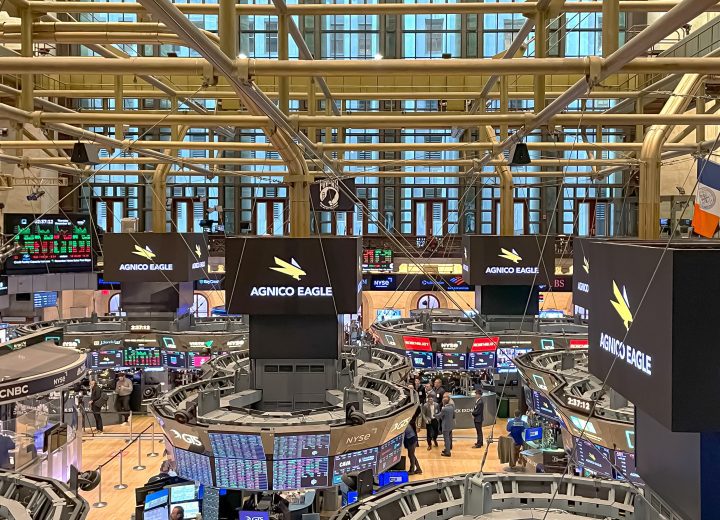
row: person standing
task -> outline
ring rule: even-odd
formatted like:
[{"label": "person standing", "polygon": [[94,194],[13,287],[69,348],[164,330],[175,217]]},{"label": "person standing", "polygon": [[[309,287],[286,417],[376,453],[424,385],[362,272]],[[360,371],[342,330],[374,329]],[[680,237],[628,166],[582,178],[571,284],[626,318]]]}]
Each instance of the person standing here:
[{"label": "person standing", "polygon": [[410,467],[408,473],[409,475],[418,474],[422,474],[422,471],[420,467],[419,462],[415,454],[418,443],[418,438],[416,430],[409,423],[404,433],[403,443],[408,453],[408,459],[410,463]]},{"label": "person standing", "polygon": [[452,435],[455,424],[455,407],[450,401],[449,395],[445,395],[443,398],[443,405],[439,412],[436,415],[436,419],[438,419],[443,436],[444,444],[444,449],[441,453],[442,456],[450,457],[452,448]]},{"label": "person standing", "polygon": [[[517,409],[514,414],[514,418],[508,421],[506,428],[513,440],[513,452],[510,458],[510,467],[514,468],[520,457],[524,441],[524,431],[528,428],[528,424],[521,418],[521,412]],[[524,468],[525,462],[523,459],[522,465]]]},{"label": "person standing", "polygon": [[425,402],[427,398],[426,391],[426,386],[422,385],[421,381],[419,377],[416,377],[414,381],[416,383],[414,384],[416,391],[417,391],[419,396],[419,400],[421,404],[425,403]]},{"label": "person standing", "polygon": [[482,389],[475,389],[476,401],[472,413],[477,436],[476,444],[472,448],[481,448],[483,445],[483,430],[482,430],[484,418],[484,404],[482,396]]},{"label": "person standing", "polygon": [[421,407],[421,418],[426,429],[427,448],[428,452],[432,449],[432,445],[438,446],[437,440],[438,434],[438,422],[435,417],[439,409],[436,402],[433,398],[428,398],[425,403]]},{"label": "person standing", "polygon": [[90,390],[89,403],[95,422],[95,427],[98,432],[103,432],[103,422],[101,412],[102,404],[102,390],[98,385],[96,380],[90,380]]},{"label": "person standing", "polygon": [[129,416],[128,412],[130,412],[130,399],[133,389],[133,384],[131,380],[126,377],[124,373],[119,373],[115,389],[117,395],[116,410],[121,412],[121,421],[123,424],[127,424]]}]

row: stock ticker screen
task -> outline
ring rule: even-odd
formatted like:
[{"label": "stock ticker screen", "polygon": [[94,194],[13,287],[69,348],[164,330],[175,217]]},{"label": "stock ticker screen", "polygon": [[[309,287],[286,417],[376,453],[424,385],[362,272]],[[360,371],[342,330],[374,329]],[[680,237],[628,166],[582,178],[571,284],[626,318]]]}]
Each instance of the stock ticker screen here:
[{"label": "stock ticker screen", "polygon": [[375,270],[388,271],[392,270],[393,264],[393,252],[389,249],[363,249],[362,264],[362,268],[365,270]]},{"label": "stock ticker screen", "polygon": [[312,487],[329,487],[329,459],[326,457],[317,458],[277,460],[273,460],[273,489],[278,490],[289,490]]},{"label": "stock ticker screen", "polygon": [[178,448],[174,448],[177,471],[178,475],[188,480],[208,486],[213,486],[213,478],[210,460],[208,456],[202,455]]},{"label": "stock ticker screen", "polygon": [[90,354],[90,367],[95,369],[112,368],[122,366],[123,358],[122,351],[118,350],[103,350],[99,351],[92,351]]},{"label": "stock ticker screen", "polygon": [[268,477],[267,464],[265,460],[251,460],[215,457],[215,464],[216,486],[222,488],[240,489],[261,490],[267,490],[269,481]]},{"label": "stock ticker screen", "polygon": [[468,370],[475,370],[490,369],[495,368],[495,352],[491,352],[472,352],[468,354],[468,359],[467,366]]},{"label": "stock ticker screen", "polygon": [[265,460],[265,455],[260,435],[237,434],[223,433],[210,433],[209,435],[213,453],[216,457],[225,458],[236,458],[254,460]]},{"label": "stock ticker screen", "polygon": [[330,445],[330,433],[314,433],[316,434],[290,435],[275,434],[274,443],[273,457],[278,460],[295,459],[301,459],[319,457],[325,457],[329,455]]},{"label": "stock ticker screen", "polygon": [[404,435],[402,434],[397,436],[380,446],[377,465],[377,473],[384,471],[393,466],[399,462],[402,454],[403,440]]},{"label": "stock ticker screen", "polygon": [[36,220],[31,214],[5,214],[4,228],[6,234],[13,234],[15,243],[19,246],[19,251],[6,260],[6,271],[11,274],[56,272],[91,271],[93,262],[92,245],[92,232],[88,215],[45,215]]},{"label": "stock ticker screen", "polygon": [[378,456],[378,448],[371,448],[362,450],[355,451],[335,456],[333,471],[333,485],[337,485],[341,482],[342,476],[349,473],[362,471],[368,469],[376,470]]},{"label": "stock ticker screen", "polygon": [[128,367],[162,367],[162,359],[161,350],[154,348],[126,348],[123,352],[123,366]]}]

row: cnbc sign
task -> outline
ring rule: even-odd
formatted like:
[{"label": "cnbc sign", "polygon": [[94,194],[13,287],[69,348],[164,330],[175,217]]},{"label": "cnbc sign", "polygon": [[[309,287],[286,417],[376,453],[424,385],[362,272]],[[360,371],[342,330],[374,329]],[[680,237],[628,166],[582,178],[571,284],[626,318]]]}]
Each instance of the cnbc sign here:
[{"label": "cnbc sign", "polygon": [[106,278],[122,282],[187,282],[206,277],[208,252],[206,236],[199,233],[120,233],[118,234],[106,234],[103,241],[104,274]]},{"label": "cnbc sign", "polygon": [[463,279],[471,285],[530,285],[551,284],[554,277],[554,237],[534,236],[508,236],[468,235],[463,238]]},{"label": "cnbc sign", "polygon": [[356,313],[359,307],[362,282],[360,268],[360,240],[353,238],[306,238],[256,238],[235,237],[226,239],[226,299],[230,313],[269,315],[302,314],[306,315]]},{"label": "cnbc sign", "polygon": [[720,306],[713,300],[720,291],[720,279],[717,275],[717,267],[720,263],[720,245],[712,241],[685,240],[681,243],[626,241],[593,241],[583,243],[589,261],[590,309],[588,345],[589,371],[669,430],[681,432],[720,431],[720,416],[705,411],[720,409],[720,393],[716,390],[717,368],[720,364],[720,350],[717,346],[717,325],[720,321]]}]

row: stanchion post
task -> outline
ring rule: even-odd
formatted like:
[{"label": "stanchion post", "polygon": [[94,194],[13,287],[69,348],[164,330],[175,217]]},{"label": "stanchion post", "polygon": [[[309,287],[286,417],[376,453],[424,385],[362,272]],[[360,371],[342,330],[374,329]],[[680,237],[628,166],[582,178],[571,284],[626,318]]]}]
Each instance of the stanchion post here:
[{"label": "stanchion post", "polygon": [[93,504],[94,509],[95,508],[103,508],[107,506],[107,502],[102,501],[102,466],[99,466],[97,470],[99,474],[100,477],[100,481],[98,487],[98,501]]},{"label": "stanchion post", "polygon": [[[129,431],[128,440],[125,442],[129,443],[132,442],[133,428],[133,415],[131,410],[129,413]],[[121,420],[122,420],[122,415],[120,416]]]},{"label": "stanchion post", "polygon": [[141,455],[141,449],[142,433],[140,433],[137,438],[138,444],[138,456],[137,465],[133,467],[133,470],[137,471],[141,471],[146,469],[146,468],[143,464],[142,466]]},{"label": "stanchion post", "polygon": [[117,490],[122,490],[127,488],[128,486],[127,484],[123,483],[123,450],[119,450],[119,483],[113,487]]},{"label": "stanchion post", "polygon": [[154,457],[158,457],[159,455],[155,450],[155,424],[154,419],[151,425],[152,426],[151,441],[151,452],[147,454],[147,457],[154,458]]}]

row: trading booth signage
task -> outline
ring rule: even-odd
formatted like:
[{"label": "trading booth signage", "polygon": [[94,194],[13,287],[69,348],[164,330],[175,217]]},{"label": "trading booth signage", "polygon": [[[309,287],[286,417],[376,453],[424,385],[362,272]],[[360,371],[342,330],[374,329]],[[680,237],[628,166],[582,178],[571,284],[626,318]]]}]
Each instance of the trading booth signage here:
[{"label": "trading booth signage", "polygon": [[226,243],[226,293],[230,313],[260,315],[333,315],[357,312],[360,305],[361,276],[360,267],[361,242],[356,238],[300,239],[276,238],[227,238]]},{"label": "trading booth signage", "polygon": [[[573,237],[573,284],[572,288],[573,296],[573,304],[589,310],[590,302],[590,271],[591,265],[589,257],[589,240],[577,237]],[[596,264],[600,269],[600,264]]]},{"label": "trading booth signage", "polygon": [[185,282],[206,278],[208,253],[206,237],[200,233],[119,233],[105,235],[103,243],[104,274],[107,279],[122,282]]},{"label": "trading booth signage", "polygon": [[720,293],[720,279],[717,275],[717,267],[720,263],[720,247],[717,243],[688,241],[668,246],[656,242],[639,242],[593,241],[588,244],[592,264],[603,267],[590,270],[591,296],[590,300],[592,316],[589,326],[589,371],[608,384],[671,431],[720,431],[720,417],[703,411],[720,408],[720,395],[708,385],[717,378],[716,368],[720,363],[720,352],[715,346],[717,339],[716,325],[720,320],[720,310],[698,295],[714,295]]},{"label": "trading booth signage", "polygon": [[463,257],[462,261],[464,282],[474,285],[530,285],[551,284],[554,276],[554,237],[519,236],[465,235],[463,239]]}]

